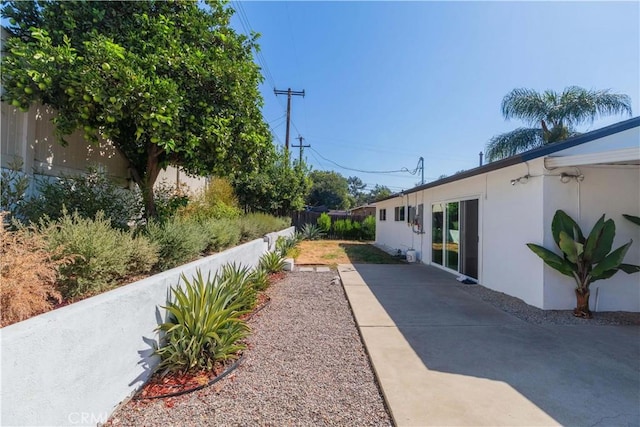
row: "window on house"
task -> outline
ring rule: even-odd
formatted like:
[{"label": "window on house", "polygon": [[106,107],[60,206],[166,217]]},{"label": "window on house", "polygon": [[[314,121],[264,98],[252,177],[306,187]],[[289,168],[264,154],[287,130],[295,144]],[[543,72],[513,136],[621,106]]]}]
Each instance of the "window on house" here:
[{"label": "window on house", "polygon": [[380,221],[386,221],[386,209],[380,209],[379,212],[379,217]]},{"label": "window on house", "polygon": [[395,207],[394,217],[395,221],[404,221],[405,217],[405,207],[403,206],[399,206],[401,207]]}]

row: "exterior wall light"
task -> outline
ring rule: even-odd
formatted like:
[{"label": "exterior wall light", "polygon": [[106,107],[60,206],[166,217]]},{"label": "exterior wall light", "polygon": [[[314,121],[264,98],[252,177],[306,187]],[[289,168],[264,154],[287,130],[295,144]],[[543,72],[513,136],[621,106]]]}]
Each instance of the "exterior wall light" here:
[{"label": "exterior wall light", "polygon": [[560,176],[560,181],[563,183],[567,183],[574,179],[578,182],[582,182],[584,179],[584,175],[580,174],[579,175],[575,175],[564,173],[563,172]]},{"label": "exterior wall light", "polygon": [[530,176],[528,174],[526,175],[525,175],[516,179],[512,179],[510,182],[512,186],[515,186],[517,184],[525,184],[527,183]]}]

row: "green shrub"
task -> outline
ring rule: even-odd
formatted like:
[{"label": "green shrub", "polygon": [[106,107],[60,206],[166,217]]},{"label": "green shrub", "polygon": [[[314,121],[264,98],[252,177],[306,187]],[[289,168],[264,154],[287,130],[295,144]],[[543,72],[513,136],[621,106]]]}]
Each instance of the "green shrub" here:
[{"label": "green shrub", "polygon": [[241,228],[238,220],[226,219],[220,219],[210,218],[202,223],[202,228],[206,238],[207,238],[207,251],[212,251],[216,252],[235,246],[240,242],[241,236]]},{"label": "green shrub", "polygon": [[363,240],[371,241],[375,240],[376,226],[376,220],[374,216],[367,216],[364,220],[362,224],[362,236]]},{"label": "green shrub", "polygon": [[178,188],[170,184],[165,180],[163,180],[154,187],[154,197],[157,215],[156,220],[163,222],[174,216],[179,209],[188,205],[189,199],[187,186],[183,185]]},{"label": "green shrub", "polygon": [[187,205],[178,209],[177,214],[182,217],[196,220],[202,222],[212,218],[219,219],[227,219],[238,218],[242,212],[239,207],[233,188],[227,180],[222,178],[214,178],[207,186],[205,190],[189,201]]},{"label": "green shrub", "polygon": [[325,234],[319,226],[312,224],[308,223],[303,225],[301,232],[301,235],[304,240],[318,240],[322,238]]},{"label": "green shrub", "polygon": [[119,187],[110,180],[105,173],[95,168],[89,168],[87,174],[74,176],[63,176],[58,178],[44,177],[37,180],[37,195],[30,198],[24,203],[23,209],[26,220],[36,223],[45,216],[52,220],[60,218],[65,207],[68,212],[77,212],[81,218],[95,218],[98,211],[102,211],[105,218],[111,221],[112,226],[122,229],[128,229],[130,222],[138,221],[141,217],[142,208],[141,201],[137,193]]},{"label": "green shrub", "polygon": [[147,236],[139,235],[131,240],[131,251],[128,269],[128,273],[132,274],[149,272],[159,262],[159,245],[155,242],[151,241]]},{"label": "green shrub", "polygon": [[333,225],[335,234],[340,238],[347,238],[351,236],[353,228],[353,222],[349,219],[340,219],[335,221]]},{"label": "green shrub", "polygon": [[198,222],[178,217],[174,217],[163,223],[152,221],[148,223],[144,230],[147,237],[159,247],[159,260],[158,265],[161,270],[170,269],[195,259],[202,254],[207,247],[210,240],[204,231],[204,229]]},{"label": "green shrub", "polygon": [[263,213],[250,213],[241,218],[242,234],[242,240],[245,241],[260,238],[269,233],[282,230],[291,226],[291,218],[277,217]]},{"label": "green shrub", "polygon": [[73,256],[73,261],[60,266],[61,288],[63,297],[72,298],[101,292],[117,285],[122,278],[131,273],[144,273],[149,271],[157,260],[157,247],[145,239],[136,238],[130,233],[112,228],[109,220],[99,211],[94,219],[83,218],[76,213],[70,215],[65,210],[58,220],[40,220],[39,231],[47,242],[48,247],[59,259]]},{"label": "green shrub", "polygon": [[186,372],[191,370],[212,369],[215,361],[233,358],[237,352],[247,347],[239,342],[249,334],[249,328],[241,319],[241,302],[237,299],[239,288],[231,285],[229,281],[221,281],[218,276],[204,280],[199,270],[191,282],[183,275],[184,286],[172,288],[173,301],[169,301],[165,308],[169,315],[167,320],[157,328],[165,333],[161,347],[155,351],[162,359],[156,370],[163,370],[163,374],[170,372]]},{"label": "green shrub", "polygon": [[318,219],[317,220],[317,224],[324,233],[329,233],[331,229],[331,220],[330,216],[326,213],[322,213]]},{"label": "green shrub", "polygon": [[278,252],[267,252],[262,255],[259,261],[259,268],[263,269],[268,273],[274,273],[282,271],[285,263],[284,260]]},{"label": "green shrub", "polygon": [[0,211],[5,211],[10,213],[3,217],[3,222],[10,223],[12,218],[20,220],[24,220],[24,207],[27,200],[27,191],[31,183],[30,179],[26,174],[22,172],[23,162],[20,160],[14,160],[8,164],[8,168],[2,168],[0,179]]},{"label": "green shrub", "polygon": [[351,223],[351,229],[349,235],[350,238],[359,240],[360,238],[361,240],[361,223],[356,221],[353,221],[349,220]]}]

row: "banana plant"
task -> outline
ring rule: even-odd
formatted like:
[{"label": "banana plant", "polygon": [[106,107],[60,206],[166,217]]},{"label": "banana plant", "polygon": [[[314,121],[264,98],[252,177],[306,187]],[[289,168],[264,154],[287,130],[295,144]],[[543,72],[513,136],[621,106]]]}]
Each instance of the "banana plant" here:
[{"label": "banana plant", "polygon": [[632,222],[640,226],[640,217],[626,214],[623,214],[623,217]]},{"label": "banana plant", "polygon": [[628,274],[640,272],[640,266],[636,265],[624,264],[623,260],[632,240],[615,250],[611,251],[615,234],[615,222],[611,219],[605,220],[605,214],[602,215],[586,238],[577,223],[562,210],[557,210],[552,221],[552,233],[555,242],[562,252],[562,256],[537,244],[530,243],[526,245],[548,265],[566,276],[573,277],[576,282],[576,290],[577,306],[573,314],[578,317],[591,318],[592,314],[589,308],[590,284],[598,280],[608,279],[621,270]]}]

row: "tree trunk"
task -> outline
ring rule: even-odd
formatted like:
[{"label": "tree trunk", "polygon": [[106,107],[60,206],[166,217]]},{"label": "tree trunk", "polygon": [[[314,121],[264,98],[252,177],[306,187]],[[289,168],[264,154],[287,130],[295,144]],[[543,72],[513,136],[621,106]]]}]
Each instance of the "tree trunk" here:
[{"label": "tree trunk", "polygon": [[590,293],[588,289],[583,290],[579,289],[575,290],[577,301],[577,306],[574,310],[574,316],[589,319],[593,317],[591,312],[589,308],[589,303]]},{"label": "tree trunk", "polygon": [[155,206],[154,192],[153,188],[160,171],[159,156],[163,153],[163,149],[154,144],[150,143],[147,149],[147,160],[145,170],[141,171],[137,170],[132,164],[131,168],[131,172],[134,180],[139,187],[141,191],[145,208],[145,218],[148,220],[157,217],[156,204]]}]

